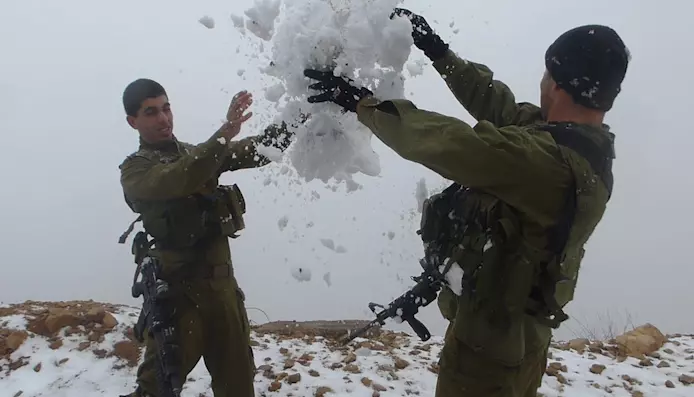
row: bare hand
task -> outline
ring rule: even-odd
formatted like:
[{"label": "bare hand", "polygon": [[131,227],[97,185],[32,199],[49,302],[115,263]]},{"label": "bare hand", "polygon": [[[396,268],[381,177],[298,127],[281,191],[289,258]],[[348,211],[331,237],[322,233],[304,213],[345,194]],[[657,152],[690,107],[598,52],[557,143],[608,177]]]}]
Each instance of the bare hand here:
[{"label": "bare hand", "polygon": [[235,95],[229,107],[226,118],[227,120],[227,124],[222,134],[226,139],[231,139],[240,133],[241,125],[253,115],[252,111],[246,114],[243,113],[252,105],[252,94],[251,94],[244,90]]}]

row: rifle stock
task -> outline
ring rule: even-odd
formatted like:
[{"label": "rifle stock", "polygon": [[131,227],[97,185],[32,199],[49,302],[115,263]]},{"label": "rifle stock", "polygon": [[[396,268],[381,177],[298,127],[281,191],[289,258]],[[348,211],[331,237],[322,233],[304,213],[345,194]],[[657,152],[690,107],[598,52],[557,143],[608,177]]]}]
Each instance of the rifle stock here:
[{"label": "rifle stock", "polygon": [[[431,336],[430,332],[424,324],[415,317],[418,312],[420,307],[425,307],[435,300],[439,291],[445,283],[443,275],[437,270],[435,266],[422,259],[420,263],[424,270],[420,275],[411,277],[416,283],[413,287],[394,300],[385,307],[379,304],[372,302],[368,304],[370,310],[377,315],[375,319],[365,326],[353,332],[349,332],[339,340],[344,344],[346,344],[358,337],[363,335],[373,328],[379,325],[385,325],[386,320],[392,318],[398,318],[408,323],[408,324],[422,341],[427,341]],[[383,308],[380,312],[376,312],[377,307]]]}]

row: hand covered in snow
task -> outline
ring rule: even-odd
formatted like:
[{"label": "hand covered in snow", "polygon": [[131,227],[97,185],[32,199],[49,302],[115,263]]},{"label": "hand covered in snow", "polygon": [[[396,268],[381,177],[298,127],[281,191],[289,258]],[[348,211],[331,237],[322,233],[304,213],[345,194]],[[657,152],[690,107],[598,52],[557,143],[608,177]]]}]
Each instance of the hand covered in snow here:
[{"label": "hand covered in snow", "polygon": [[309,85],[309,89],[321,91],[319,94],[308,97],[308,103],[332,102],[343,107],[346,111],[356,112],[356,105],[363,98],[374,95],[371,91],[364,87],[359,88],[352,85],[353,80],[340,76],[335,76],[332,71],[322,71],[311,69],[306,69],[303,74],[307,77],[319,81],[316,83]]},{"label": "hand covered in snow", "polygon": [[406,17],[411,21],[413,28],[412,36],[416,47],[423,51],[427,57],[433,61],[442,57],[443,57],[448,49],[448,45],[435,33],[424,17],[413,13],[409,10],[402,8],[395,8],[390,17],[392,18],[396,15]]}]

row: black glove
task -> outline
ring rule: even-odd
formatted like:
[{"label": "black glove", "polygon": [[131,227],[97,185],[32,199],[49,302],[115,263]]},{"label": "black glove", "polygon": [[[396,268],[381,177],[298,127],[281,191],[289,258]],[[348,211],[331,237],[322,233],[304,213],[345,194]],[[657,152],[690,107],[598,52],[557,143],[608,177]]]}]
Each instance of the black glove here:
[{"label": "black glove", "polygon": [[423,51],[430,60],[434,61],[443,57],[446,53],[449,47],[433,30],[427,22],[422,16],[415,14],[408,10],[403,8],[395,8],[390,17],[392,18],[396,15],[405,16],[410,20],[413,26],[412,36],[416,47]]},{"label": "black glove", "polygon": [[349,84],[353,81],[345,77],[335,76],[332,71],[322,71],[311,69],[305,69],[304,75],[319,82],[309,85],[308,89],[318,90],[322,93],[308,97],[308,103],[314,103],[327,102],[329,101],[341,106],[348,111],[356,112],[356,106],[359,101],[364,98],[374,94],[366,88],[359,88]]}]

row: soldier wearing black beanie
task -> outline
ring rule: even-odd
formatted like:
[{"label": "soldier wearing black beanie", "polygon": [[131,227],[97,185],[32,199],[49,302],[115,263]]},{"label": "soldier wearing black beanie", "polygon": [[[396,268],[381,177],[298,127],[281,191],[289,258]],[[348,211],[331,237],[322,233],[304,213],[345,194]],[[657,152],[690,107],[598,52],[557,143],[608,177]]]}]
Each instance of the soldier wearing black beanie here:
[{"label": "soldier wearing black beanie", "polygon": [[[309,103],[331,102],[356,115],[357,119],[385,144],[404,159],[417,163],[454,182],[442,192],[428,198],[422,210],[421,236],[425,255],[423,280],[430,280],[409,291],[410,301],[399,299],[392,303],[424,341],[431,335],[414,317],[419,307],[435,300],[443,317],[449,321],[440,355],[435,397],[483,396],[490,397],[534,397],[543,382],[553,331],[569,318],[564,309],[574,298],[587,242],[604,215],[613,190],[614,135],[603,120],[620,92],[631,55],[615,30],[599,25],[578,26],[562,34],[546,49],[544,74],[540,84],[540,105],[518,101],[510,87],[498,79],[487,65],[460,58],[421,16],[397,7],[391,17],[405,17],[411,22],[413,44],[425,54],[454,96],[475,120],[474,124],[432,110],[422,109],[408,99],[385,99],[333,70],[306,69],[303,75],[315,81],[306,87],[316,93],[306,98]],[[387,309],[378,316],[396,316]]]},{"label": "soldier wearing black beanie", "polygon": [[625,76],[630,56],[625,44],[614,30],[608,27],[600,25],[585,25],[569,30],[557,38],[548,48],[545,55],[545,65],[550,76],[560,88],[567,92],[577,104],[590,108],[606,112],[611,109],[614,101],[621,89],[621,84]]}]

